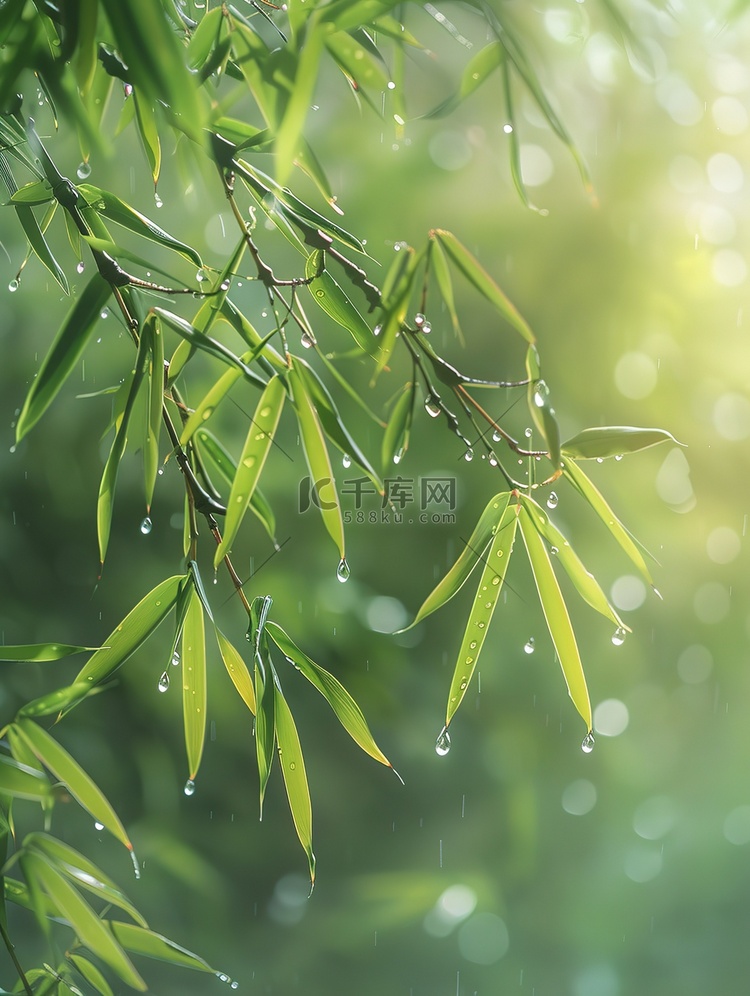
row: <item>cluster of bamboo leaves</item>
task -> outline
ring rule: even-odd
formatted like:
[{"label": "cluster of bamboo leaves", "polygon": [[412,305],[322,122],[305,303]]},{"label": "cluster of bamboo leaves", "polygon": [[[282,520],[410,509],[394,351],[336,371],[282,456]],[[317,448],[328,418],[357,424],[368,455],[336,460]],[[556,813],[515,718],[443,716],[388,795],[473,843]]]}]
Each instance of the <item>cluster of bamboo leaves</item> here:
[{"label": "cluster of bamboo leaves", "polygon": [[[5,854],[0,927],[19,976],[16,992],[111,994],[107,972],[137,991],[147,988],[130,955],[150,957],[210,973],[206,961],[157,933],[105,872],[48,831],[61,787],[133,854],[127,833],[104,793],[47,728],[111,684],[115,673],[170,615],[173,635],[158,688],[181,683],[187,768],[186,795],[193,795],[205,741],[209,660],[218,656],[254,723],[261,806],[276,754],[295,826],[314,883],[312,812],[302,748],[279,674],[288,662],[317,689],[359,748],[390,768],[358,705],[335,676],[309,658],[270,615],[271,596],[247,597],[230,555],[249,511],[276,544],[276,513],[259,487],[263,473],[272,473],[275,437],[282,418],[294,418],[312,482],[327,482],[333,500],[316,502],[335,549],[340,582],[350,576],[332,454],[344,454],[384,493],[383,473],[408,452],[412,423],[422,410],[469,448],[468,431],[501,481],[456,563],[419,609],[413,626],[450,599],[482,562],[477,591],[457,658],[439,749],[448,749],[448,728],[475,670],[520,529],[557,656],[591,746],[591,709],[578,648],[553,563],[566,572],[581,597],[623,632],[628,629],[534,495],[564,477],[590,506],[650,584],[652,580],[642,552],[580,465],[583,460],[620,456],[672,438],[661,429],[592,428],[562,443],[532,329],[480,261],[450,232],[434,229],[420,249],[402,245],[379,287],[371,281],[364,242],[329,216],[340,212],[330,181],[303,132],[323,61],[338,67],[343,91],[402,128],[409,117],[447,115],[494,74],[503,92],[513,179],[524,202],[515,101],[520,91],[533,101],[577,162],[586,186],[591,187],[583,159],[541,84],[519,31],[502,5],[477,0],[465,6],[490,39],[468,62],[455,92],[427,111],[407,108],[409,61],[428,54],[417,36],[435,9],[383,0],[292,1],[282,10],[271,4],[187,3],[177,0],[79,0],[59,6],[45,0],[8,0],[0,8],[0,168],[9,206],[25,234],[29,250],[9,288],[17,291],[27,262],[34,258],[70,294],[70,270],[93,272],[73,299],[24,400],[16,430],[18,443],[43,418],[79,362],[106,309],[113,311],[133,342],[132,362],[112,394],[111,445],[100,481],[97,508],[99,558],[105,563],[120,465],[127,450],[143,451],[145,527],[162,462],[181,475],[185,493],[184,568],[141,597],[99,649],[51,643],[0,648],[2,659],[40,664],[80,653],[91,654],[72,682],[24,705],[4,728],[0,764],[0,844]],[[91,161],[104,160],[111,134],[136,132],[155,186],[160,178],[163,145],[179,140],[214,167],[217,189],[226,195],[236,223],[236,248],[225,261],[211,261],[114,192],[88,182]],[[430,315],[446,312],[459,342],[463,337],[454,278],[492,307],[525,349],[525,376],[509,384],[472,379],[439,354],[429,340]],[[392,374],[396,351],[411,367],[383,418],[354,392],[327,343],[335,324],[351,338],[347,354],[370,366],[373,381]],[[209,535],[214,568],[226,568],[247,613],[247,641],[232,640],[218,628],[198,567]],[[474,394],[501,386],[523,389],[540,446],[528,450],[488,413]],[[30,909],[56,956],[52,965],[26,970],[18,964],[6,926],[5,901]],[[236,454],[209,425],[216,410],[242,381],[258,393],[245,438]],[[336,393],[349,395],[383,432],[379,455],[366,454],[339,412]],[[238,275],[263,285],[275,328],[263,336],[232,294]],[[279,279],[266,261],[265,240],[283,240],[299,254],[298,273]],[[17,800],[39,803],[47,828],[15,841],[13,811]],[[58,160],[56,129],[77,133],[82,162],[78,168]],[[197,404],[185,404],[192,372],[214,364],[219,373]],[[289,189],[298,170],[311,178],[325,206],[322,212]],[[542,463],[546,471],[519,483],[508,469],[508,453]],[[65,228],[71,258],[58,260],[46,235],[53,224]],[[461,39],[446,3],[437,20],[450,40]],[[175,261],[167,271],[150,256],[155,246]],[[603,4],[625,35],[628,27],[610,0]],[[292,351],[292,341],[306,347],[306,358]]]}]

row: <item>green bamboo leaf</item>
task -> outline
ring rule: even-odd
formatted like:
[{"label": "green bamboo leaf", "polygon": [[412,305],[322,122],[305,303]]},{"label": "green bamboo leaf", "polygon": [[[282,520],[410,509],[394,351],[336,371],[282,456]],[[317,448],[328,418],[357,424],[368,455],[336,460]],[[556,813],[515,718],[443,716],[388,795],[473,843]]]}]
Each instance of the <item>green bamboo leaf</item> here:
[{"label": "green bamboo leaf", "polygon": [[263,651],[255,652],[254,680],[256,704],[257,702],[255,729],[256,751],[259,779],[259,805],[260,819],[262,819],[264,798],[273,760],[275,737],[275,711],[274,704],[275,690],[267,650],[263,644]]},{"label": "green bamboo leaf", "polygon": [[231,284],[240,267],[247,245],[247,241],[243,235],[239,241],[234,251],[225,264],[222,270],[217,276],[213,286],[204,303],[195,316],[192,323],[195,329],[199,332],[205,334],[209,332],[215,321],[221,317]]},{"label": "green bamboo leaf", "polygon": [[347,76],[354,80],[359,91],[369,87],[379,95],[387,91],[390,78],[383,65],[356,37],[346,31],[337,31],[327,37],[325,44],[330,55]]},{"label": "green bamboo leaf", "polygon": [[586,602],[624,631],[630,631],[609,602],[599,584],[594,577],[585,567],[562,532],[553,524],[544,510],[529,496],[521,494],[520,499],[528,510],[539,533],[549,545],[557,560],[565,570],[581,596]]},{"label": "green bamboo leaf", "polygon": [[276,736],[280,764],[293,820],[298,837],[307,856],[312,890],[315,882],[315,857],[312,847],[312,810],[308,783],[300,741],[291,711],[283,695],[277,676],[274,671],[273,678],[276,684],[274,699],[274,713]]},{"label": "green bamboo leaf", "polygon": [[126,448],[130,421],[137,396],[146,373],[149,358],[152,336],[146,332],[140,339],[123,412],[118,421],[114,439],[101,477],[97,505],[97,526],[100,562],[104,563],[109,540],[117,479],[120,464]]},{"label": "green bamboo leaf", "polygon": [[74,70],[79,92],[82,97],[86,96],[92,86],[98,62],[97,54],[98,46],[97,42],[98,0],[82,0],[79,11],[77,47],[73,63]]},{"label": "green bamboo leaf", "polygon": [[69,294],[69,284],[66,276],[53,254],[45,238],[42,226],[38,222],[29,204],[14,204],[15,211],[28,240],[30,247],[42,263],[49,271],[62,288],[65,294]]},{"label": "green bamboo leaf", "polygon": [[355,30],[388,13],[399,5],[399,0],[335,0],[325,7],[323,16],[341,31]]},{"label": "green bamboo leaf", "polygon": [[555,412],[550,403],[548,386],[542,378],[538,353],[535,345],[531,344],[527,350],[526,365],[528,380],[527,394],[528,406],[534,422],[541,434],[547,446],[550,461],[555,469],[555,476],[559,476],[561,459],[559,427],[555,418]]},{"label": "green bamboo leaf", "polygon": [[456,238],[453,234],[444,230],[435,230],[434,235],[440,242],[449,257],[466,278],[485,299],[490,302],[509,324],[530,344],[534,343],[535,338],[528,324],[504,293],[478,261]]},{"label": "green bamboo leaf", "polygon": [[383,306],[378,341],[381,349],[376,375],[386,367],[395,346],[396,339],[402,328],[408,311],[418,269],[426,250],[416,253],[410,246],[400,249],[387,274],[382,289]]},{"label": "green bamboo leaf", "polygon": [[404,632],[416,625],[433,612],[448,602],[462,587],[479,562],[484,560],[484,554],[504,515],[511,498],[510,492],[502,492],[490,499],[482,513],[469,539],[465,544],[458,558],[444,577],[427,597],[418,611],[411,624],[398,632]]},{"label": "green bamboo leaf", "polygon": [[224,12],[219,6],[212,10],[207,11],[191,35],[187,49],[187,61],[191,69],[200,69],[208,58],[211,51],[218,41],[223,23],[225,19]]},{"label": "green bamboo leaf", "polygon": [[57,838],[43,832],[35,832],[27,835],[24,841],[24,847],[39,852],[76,886],[86,889],[106,902],[115,906],[124,911],[143,927],[149,926],[142,915],[112,879],[85,856]]},{"label": "green bamboo leaf", "polygon": [[[223,344],[201,332],[184,319],[159,307],[155,307],[153,311],[172,329],[176,332],[192,346],[204,351],[225,363],[239,369],[248,381],[258,387],[265,388],[267,383],[262,379]],[[172,374],[170,369],[170,379],[173,379]]]},{"label": "green bamboo leaf", "polygon": [[259,350],[259,363],[271,373],[274,368],[278,371],[286,372],[286,360],[268,344],[269,335],[262,338],[247,318],[231,300],[227,299],[222,303],[221,317],[254,350]]},{"label": "green bamboo leaf", "polygon": [[233,482],[227,505],[224,536],[215,553],[213,565],[218,566],[229,550],[236,536],[271,447],[278,424],[286,395],[285,387],[280,377],[276,376],[270,380],[261,397],[254,413],[238,464],[238,469]]},{"label": "green bamboo leaf", "polygon": [[202,258],[195,249],[172,236],[150,219],[109,191],[86,183],[78,184],[78,190],[94,210],[107,219],[152,242],[177,253],[199,267],[203,266]]},{"label": "green bamboo leaf", "polygon": [[300,140],[308,109],[312,103],[324,44],[324,34],[319,25],[317,16],[313,13],[305,34],[304,42],[299,53],[294,81],[284,114],[277,131],[274,143],[276,158],[276,179],[279,184],[283,184],[289,175],[300,144]]},{"label": "green bamboo leaf", "polygon": [[102,648],[92,656],[76,677],[75,681],[97,684],[105,680],[124,663],[153,632],[175,605],[180,589],[186,580],[186,575],[175,575],[161,582],[140,601],[110,635]]},{"label": "green bamboo leaf", "polygon": [[0,645],[0,661],[7,661],[38,662],[56,661],[65,657],[85,652],[90,652],[99,648],[76,646],[57,643],[44,643],[40,644],[11,646],[7,645]]},{"label": "green bamboo leaf", "polygon": [[[33,912],[36,912],[30,889],[27,884],[20,880],[5,876],[3,876],[4,899]],[[41,901],[38,916],[41,923],[48,924],[49,919],[57,915],[57,911],[48,898],[40,894]]]},{"label": "green bamboo leaf", "polygon": [[573,459],[599,459],[631,453],[653,446],[666,441],[681,445],[668,431],[656,428],[644,428],[628,426],[604,426],[585,429],[562,444],[563,454]]},{"label": "green bamboo leaf", "polygon": [[192,588],[182,633],[182,643],[183,711],[185,740],[190,782],[194,782],[201,760],[205,737],[207,688],[206,677],[206,661],[204,609],[197,591]]},{"label": "green bamboo leaf", "polygon": [[334,401],[324,384],[313,368],[299,358],[295,357],[298,372],[305,382],[310,396],[314,403],[323,429],[327,436],[335,445],[367,474],[382,494],[384,490],[383,482],[344,424]]},{"label": "green bamboo leaf", "polygon": [[533,517],[526,506],[522,506],[519,515],[519,523],[545,618],[563,673],[570,697],[586,725],[587,733],[592,731],[592,713],[586,681],[575,636],[565,603],[547,551]]},{"label": "green bamboo leaf", "polygon": [[135,88],[131,98],[134,102],[136,123],[155,186],[158,181],[161,168],[161,146],[153,103],[148,95]]},{"label": "green bamboo leaf", "polygon": [[62,711],[67,711],[82,702],[91,692],[91,688],[87,683],[75,682],[73,684],[57,689],[52,692],[24,704],[18,712],[18,716],[30,717],[35,718],[58,714]]},{"label": "green bamboo leaf", "polygon": [[13,193],[10,199],[12,204],[25,204],[31,206],[47,203],[54,199],[54,195],[50,186],[49,182],[46,180],[33,181],[24,185]]},{"label": "green bamboo leaf", "polygon": [[500,42],[494,41],[482,48],[467,64],[463,72],[459,87],[456,92],[424,116],[430,118],[437,118],[445,116],[454,110],[483,84],[488,77],[502,64],[505,58],[505,52]]},{"label": "green bamboo leaf", "polygon": [[221,656],[230,678],[239,694],[252,714],[256,715],[256,708],[255,693],[251,675],[245,661],[237,650],[216,626],[215,631]]},{"label": "green bamboo leaf", "polygon": [[[194,438],[205,451],[230,488],[235,478],[237,471],[237,465],[222,444],[208,430],[201,428],[197,432]],[[276,528],[275,514],[257,484],[250,497],[249,508],[262,524],[275,547],[279,549],[275,534]]]},{"label": "green bamboo leaf", "polygon": [[[325,527],[337,546],[340,556],[338,575],[341,580],[346,580],[348,573],[345,557],[345,542],[343,522],[336,484],[317,409],[296,366],[292,366],[287,374],[298,419],[301,440],[313,486],[317,490],[318,502]],[[321,491],[330,488],[332,492],[332,497],[324,496]]]},{"label": "green bamboo leaf", "polygon": [[48,778],[40,771],[5,754],[0,754],[0,793],[11,797],[39,801],[48,799],[53,795]]},{"label": "green bamboo leaf", "polygon": [[476,667],[503,584],[513,548],[518,518],[516,506],[503,496],[493,510],[497,516],[493,539],[486,559],[482,557],[484,565],[459,651],[448,697],[445,726],[438,740],[438,746],[447,736],[447,729],[463,699]]},{"label": "green bamboo leaf", "polygon": [[127,984],[138,991],[145,991],[147,987],[120,945],[95,912],[58,870],[37,854],[27,851],[24,862],[24,871],[29,870],[74,930],[80,942],[100,958]]},{"label": "green bamboo leaf", "polygon": [[159,467],[159,446],[164,398],[164,388],[165,374],[163,333],[158,318],[153,315],[148,315],[142,327],[142,335],[150,336],[150,359],[148,367],[148,416],[145,439],[143,446],[145,495],[147,511],[150,511]]},{"label": "green bamboo leaf", "polygon": [[26,397],[16,428],[16,440],[20,441],[42,416],[55,397],[69,375],[75,367],[99,317],[102,309],[111,292],[110,286],[99,274],[95,274],[75,301],[57,334]]},{"label": "green bamboo leaf", "polygon": [[[197,429],[211,417],[220,403],[227,395],[231,389],[243,375],[239,368],[231,368],[223,373],[211,387],[203,398],[197,405],[183,426],[180,441],[181,445],[184,445],[190,440]],[[245,365],[253,356],[253,351],[248,351],[238,358]]]},{"label": "green bamboo leaf", "polygon": [[398,464],[403,458],[408,448],[416,394],[416,382],[406,383],[393,407],[387,424],[382,443],[381,454],[382,465],[386,471],[392,463]]},{"label": "green bamboo leaf", "polygon": [[80,955],[74,954],[70,954],[69,959],[87,982],[102,996],[113,996],[113,992],[102,972],[92,962]]},{"label": "green bamboo leaf", "polygon": [[378,746],[373,737],[363,714],[356,702],[336,677],[313,661],[299,648],[282,628],[272,621],[268,621],[265,626],[269,636],[285,656],[321,694],[329,704],[343,727],[363,751],[387,767],[392,767],[391,763]]},{"label": "green bamboo leaf", "polygon": [[79,803],[85,809],[132,852],[132,845],[116,813],[97,785],[68,752],[53,738],[32,720],[20,717],[12,726],[41,763],[60,781],[65,784],[71,794]]},{"label": "green bamboo leaf", "polygon": [[305,266],[305,275],[309,292],[317,305],[336,322],[348,331],[362,350],[375,359],[379,358],[380,348],[377,339],[357,309],[331,274],[324,267],[324,253],[320,250],[315,250],[308,256]]},{"label": "green bamboo leaf", "polygon": [[444,250],[437,239],[431,239],[430,244],[430,250],[429,261],[436,279],[440,293],[451,318],[454,331],[459,340],[463,341],[463,336],[456,308],[451,276]]},{"label": "green bamboo leaf", "polygon": [[108,926],[118,943],[127,951],[174,965],[216,974],[214,969],[198,955],[182,947],[171,940],[149,929],[123,922],[105,920],[104,923]]},{"label": "green bamboo leaf", "polygon": [[586,500],[602,521],[637,569],[652,588],[654,584],[649,570],[640,549],[628,531],[617,517],[598,489],[574,460],[566,459],[563,465],[563,473],[582,497]]},{"label": "green bamboo leaf", "polygon": [[[182,281],[175,275],[161,266],[152,259],[148,259],[126,248],[122,245],[113,241],[110,237],[106,238],[90,235],[82,235],[81,237],[92,251],[106,254],[118,261],[116,265],[120,265],[119,261],[126,260],[137,265],[148,272],[154,270],[166,277],[174,284],[179,285]],[[118,278],[126,281],[128,276]]]}]

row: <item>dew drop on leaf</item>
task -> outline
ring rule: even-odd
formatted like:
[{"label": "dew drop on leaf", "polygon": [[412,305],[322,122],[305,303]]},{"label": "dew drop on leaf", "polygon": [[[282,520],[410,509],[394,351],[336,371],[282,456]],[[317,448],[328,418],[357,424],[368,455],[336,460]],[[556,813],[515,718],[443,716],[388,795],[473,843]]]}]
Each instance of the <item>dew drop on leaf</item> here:
[{"label": "dew drop on leaf", "polygon": [[535,641],[534,637],[530,637],[524,646],[524,652],[528,655],[533,654],[535,650]]},{"label": "dew drop on leaf", "polygon": [[436,739],[435,748],[436,753],[440,756],[444,756],[448,754],[451,748],[451,739],[447,727],[444,728]]},{"label": "dew drop on leaf", "polygon": [[180,657],[179,653],[175,650],[172,656],[171,662],[172,666],[178,666],[180,663]]},{"label": "dew drop on leaf", "polygon": [[348,469],[351,465],[352,461],[350,456],[345,453],[342,458],[342,464],[345,469]]},{"label": "dew drop on leaf", "polygon": [[622,627],[618,627],[612,636],[611,641],[615,646],[620,646],[624,643],[626,634],[626,630]]},{"label": "dew drop on leaf", "polygon": [[500,433],[496,430],[492,432],[492,438],[493,442],[499,442],[502,438]]},{"label": "dew drop on leaf", "polygon": [[589,731],[583,739],[581,744],[581,748],[584,753],[590,753],[593,751],[595,744],[595,739],[592,731]]},{"label": "dew drop on leaf", "polygon": [[534,387],[533,400],[536,407],[542,408],[546,403],[549,393],[549,389],[544,380],[539,380]]},{"label": "dew drop on leaf", "polygon": [[548,496],[546,504],[549,509],[554,509],[558,506],[559,499],[556,493],[553,491]]},{"label": "dew drop on leaf", "polygon": [[468,462],[472,462],[474,455],[473,449],[469,448],[464,454],[464,459]]},{"label": "dew drop on leaf", "polygon": [[341,559],[337,568],[336,575],[338,580],[343,583],[349,579],[351,572],[346,559]]},{"label": "dew drop on leaf", "polygon": [[140,525],[140,531],[143,535],[147,535],[151,532],[153,524],[149,516],[146,516],[142,521]]},{"label": "dew drop on leaf", "polygon": [[184,789],[184,794],[189,797],[193,796],[196,790],[195,782],[192,779],[188,779],[185,784]]},{"label": "dew drop on leaf", "polygon": [[83,273],[85,268],[85,264],[83,260],[80,260],[76,266],[76,270],[78,274],[82,274]]},{"label": "dew drop on leaf", "polygon": [[98,821],[95,821],[94,826],[94,827],[96,831],[100,831],[104,829],[104,824]]},{"label": "dew drop on leaf", "polygon": [[306,332],[302,334],[300,341],[302,346],[307,349],[311,348],[313,342],[310,336]]},{"label": "dew drop on leaf", "polygon": [[158,690],[160,693],[164,693],[169,689],[170,680],[168,672],[164,671],[160,677],[158,683]]},{"label": "dew drop on leaf", "polygon": [[105,307],[101,310],[100,317],[104,320],[106,320],[109,316],[109,309]]}]

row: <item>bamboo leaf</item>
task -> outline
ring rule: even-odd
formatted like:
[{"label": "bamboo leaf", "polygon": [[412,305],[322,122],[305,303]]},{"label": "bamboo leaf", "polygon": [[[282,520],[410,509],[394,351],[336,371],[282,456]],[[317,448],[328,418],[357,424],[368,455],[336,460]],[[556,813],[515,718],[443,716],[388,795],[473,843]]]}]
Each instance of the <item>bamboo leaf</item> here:
[{"label": "bamboo leaf", "polygon": [[318,75],[320,60],[324,43],[324,34],[319,25],[317,17],[313,14],[298,57],[297,67],[293,85],[283,117],[277,130],[274,145],[276,156],[276,179],[279,184],[283,184],[289,175],[299,146],[303,128],[309,106],[313,103],[314,90]]},{"label": "bamboo leaf", "polygon": [[561,458],[559,429],[555,417],[555,412],[550,403],[548,386],[541,376],[541,372],[538,353],[535,345],[531,344],[527,350],[526,367],[529,382],[527,390],[528,406],[535,424],[542,436],[547,446],[550,461],[555,469],[555,476],[559,476]]},{"label": "bamboo leaf", "polygon": [[154,631],[174,606],[180,589],[186,579],[185,575],[175,575],[161,582],[138,603],[104,642],[104,646],[92,656],[76,677],[75,682],[87,682],[98,684],[106,679],[123,664]]},{"label": "bamboo leaf", "polygon": [[11,726],[41,763],[54,774],[57,779],[66,785],[72,796],[100,823],[107,829],[132,852],[132,845],[117,814],[96,784],[67,751],[43,729],[30,719],[20,718]]},{"label": "bamboo leaf", "polygon": [[482,48],[467,64],[462,75],[460,85],[456,92],[424,116],[430,118],[437,118],[445,116],[454,110],[484,83],[487,78],[502,64],[505,58],[504,49],[498,41],[494,41]]},{"label": "bamboo leaf", "polygon": [[[317,501],[325,527],[337,546],[340,556],[339,577],[346,568],[348,576],[345,560],[345,542],[343,522],[334,475],[324,437],[317,409],[296,366],[292,366],[287,374],[292,392],[294,406],[297,414],[301,440],[312,482],[318,497]],[[323,489],[332,489],[333,495],[330,499],[322,494]]]},{"label": "bamboo leaf", "polygon": [[294,824],[298,837],[307,857],[312,889],[315,881],[315,857],[312,847],[312,810],[308,783],[300,741],[291,711],[282,693],[277,676],[274,671],[273,678],[276,684],[274,699],[274,716],[279,759],[287,795]]},{"label": "bamboo leaf", "polygon": [[164,388],[165,374],[163,333],[158,318],[153,315],[148,315],[142,327],[142,335],[150,335],[150,360],[148,368],[148,420],[143,448],[145,492],[147,511],[150,511],[159,467],[159,446],[164,398]]},{"label": "bamboo leaf", "polygon": [[86,981],[102,996],[113,996],[113,992],[102,972],[92,962],[80,955],[74,954],[69,955],[70,960]]},{"label": "bamboo leaf", "polygon": [[276,376],[270,380],[258,402],[242,451],[228,500],[224,536],[215,553],[214,566],[218,565],[228,552],[236,536],[262,471],[275,435],[286,395],[285,387],[280,377]]},{"label": "bamboo leaf", "polygon": [[16,428],[16,440],[20,441],[42,416],[57,394],[65,381],[75,367],[99,317],[102,309],[111,292],[110,286],[99,274],[95,274],[75,301],[57,334],[26,397]]},{"label": "bamboo leaf", "polygon": [[73,684],[57,689],[38,698],[30,701],[23,705],[18,712],[18,716],[22,716],[35,718],[58,714],[62,711],[67,711],[82,702],[91,692],[91,688],[87,683],[75,682]]},{"label": "bamboo leaf", "polygon": [[377,339],[357,309],[331,274],[324,267],[324,253],[320,250],[314,250],[307,258],[305,266],[305,275],[308,289],[316,304],[330,317],[349,332],[360,348],[377,360],[380,350]]},{"label": "bamboo leaf", "polygon": [[649,570],[640,549],[628,531],[617,517],[598,489],[574,460],[566,459],[563,465],[563,473],[582,497],[586,500],[608,529],[610,533],[618,543],[632,562],[653,589],[654,584]]},{"label": "bamboo leaf", "polygon": [[558,561],[565,570],[582,598],[592,607],[625,631],[629,630],[607,599],[599,584],[594,577],[585,567],[562,532],[554,525],[547,514],[530,496],[521,495],[521,501],[528,510],[538,532],[550,546]]},{"label": "bamboo leaf", "polygon": [[266,652],[256,651],[254,673],[255,696],[257,705],[255,728],[256,750],[259,778],[259,800],[260,818],[262,819],[264,798],[273,760],[275,737],[275,710],[274,703],[275,691],[273,679],[270,670],[270,661]]},{"label": "bamboo leaf", "polygon": [[48,180],[38,180],[26,184],[14,192],[11,196],[10,200],[12,204],[25,204],[31,206],[47,203],[55,198]]},{"label": "bamboo leaf", "polygon": [[586,681],[575,636],[565,603],[547,551],[534,520],[526,506],[521,506],[519,517],[520,526],[546,622],[559,660],[571,699],[586,725],[587,733],[592,730],[592,713]]},{"label": "bamboo leaf", "polygon": [[172,236],[150,219],[109,191],[86,183],[78,184],[78,190],[94,210],[105,218],[150,241],[177,253],[201,268],[203,263],[200,255],[195,249]]},{"label": "bamboo leaf", "polygon": [[444,250],[437,239],[432,239],[430,245],[430,263],[441,295],[450,315],[454,331],[459,340],[464,340],[456,308],[451,276]]},{"label": "bamboo leaf", "polygon": [[[195,408],[183,426],[180,442],[183,446],[191,439],[196,430],[212,416],[216,408],[243,375],[239,368],[231,368],[223,373],[215,382]],[[253,355],[251,350],[240,356],[240,361],[245,365]]]},{"label": "bamboo leaf", "polygon": [[52,794],[51,788],[48,778],[40,771],[5,754],[0,754],[0,793],[15,798],[21,798],[36,801],[49,799]]},{"label": "bamboo leaf", "polygon": [[393,351],[397,337],[402,327],[408,310],[417,271],[425,252],[415,253],[411,247],[401,248],[390,267],[383,285],[382,292],[383,308],[378,339],[381,349],[376,374],[381,372],[386,366]]},{"label": "bamboo leaf", "polygon": [[502,496],[497,509],[493,508],[496,516],[494,534],[487,558],[482,558],[484,565],[459,651],[449,692],[446,713],[445,727],[441,737],[445,736],[449,725],[463,699],[476,667],[503,584],[513,548],[518,517],[516,505],[510,503],[510,493],[506,502]]},{"label": "bamboo leaf", "polygon": [[158,181],[160,173],[162,153],[153,103],[147,94],[141,92],[139,88],[135,88],[131,96],[134,103],[137,127],[155,185]]},{"label": "bamboo leaf", "polygon": [[8,645],[0,645],[0,660],[5,661],[40,662],[56,661],[68,656],[96,650],[97,648],[67,645],[58,643],[43,643],[41,644],[12,646]]},{"label": "bamboo leaf", "polygon": [[174,965],[215,974],[215,970],[200,956],[182,947],[164,936],[153,931],[136,925],[117,921],[102,921],[108,926],[118,943],[127,951]]},{"label": "bamboo leaf", "polygon": [[245,703],[252,714],[256,715],[256,708],[255,693],[251,675],[245,661],[237,650],[216,626],[215,631],[221,656],[228,673],[238,693]]},{"label": "bamboo leaf", "polygon": [[386,471],[392,463],[398,464],[403,458],[408,448],[416,394],[416,382],[412,382],[405,385],[393,407],[385,431],[381,448],[381,458],[383,467]]},{"label": "bamboo leaf", "polygon": [[653,446],[666,441],[681,445],[668,431],[656,428],[644,428],[628,426],[605,426],[587,428],[562,444],[563,454],[574,459],[599,459],[631,453]]},{"label": "bamboo leaf", "polygon": [[272,621],[268,621],[265,626],[269,636],[286,657],[323,696],[329,704],[343,727],[363,751],[387,767],[393,766],[377,745],[371,733],[362,711],[350,694],[336,677],[310,659],[292,640],[282,628]]},{"label": "bamboo leaf", "polygon": [[458,558],[444,577],[427,597],[418,611],[411,624],[398,632],[404,632],[416,625],[451,599],[462,587],[479,562],[484,560],[483,556],[496,532],[511,498],[510,492],[502,492],[491,498],[482,513],[469,539],[465,544]]},{"label": "bamboo leaf", "polygon": [[204,611],[201,600],[196,590],[192,587],[187,610],[182,635],[183,714],[186,749],[190,782],[195,779],[201,760],[205,737],[207,692]]},{"label": "bamboo leaf", "polygon": [[434,233],[449,257],[466,278],[485,299],[492,304],[501,315],[528,343],[534,344],[535,338],[528,324],[504,293],[478,261],[456,238],[452,233],[438,229]]},{"label": "bamboo leaf", "polygon": [[68,882],[59,871],[37,854],[26,852],[24,865],[32,872],[34,878],[43,888],[73,929],[81,942],[110,967],[126,984],[139,991],[145,991],[147,987],[123,949],[90,906]]}]

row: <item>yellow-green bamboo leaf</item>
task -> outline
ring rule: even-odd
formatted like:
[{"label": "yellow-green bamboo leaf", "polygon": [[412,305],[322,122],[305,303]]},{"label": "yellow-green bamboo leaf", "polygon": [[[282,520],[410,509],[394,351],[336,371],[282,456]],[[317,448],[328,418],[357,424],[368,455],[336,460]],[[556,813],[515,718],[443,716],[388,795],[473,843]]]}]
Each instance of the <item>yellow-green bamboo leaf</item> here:
[{"label": "yellow-green bamboo leaf", "polygon": [[312,810],[308,783],[300,741],[291,711],[282,693],[277,676],[273,673],[276,684],[274,699],[275,728],[280,764],[293,820],[298,837],[307,857],[312,888],[315,881],[315,857],[312,847]]},{"label": "yellow-green bamboo leaf", "polygon": [[183,715],[186,750],[190,782],[194,781],[201,761],[205,738],[207,692],[205,630],[203,605],[197,592],[194,587],[191,592],[182,632],[181,659],[183,698]]},{"label": "yellow-green bamboo leaf", "polygon": [[215,632],[221,656],[227,671],[238,693],[245,703],[252,714],[256,715],[256,707],[255,692],[250,672],[243,658],[234,646],[216,626]]}]

